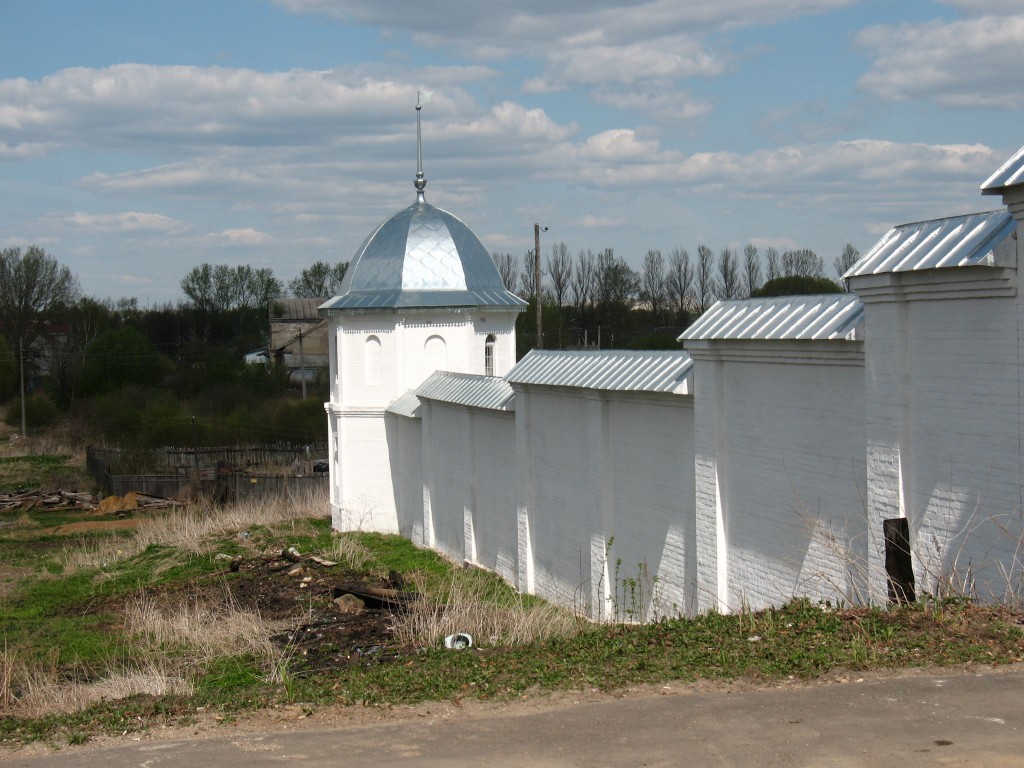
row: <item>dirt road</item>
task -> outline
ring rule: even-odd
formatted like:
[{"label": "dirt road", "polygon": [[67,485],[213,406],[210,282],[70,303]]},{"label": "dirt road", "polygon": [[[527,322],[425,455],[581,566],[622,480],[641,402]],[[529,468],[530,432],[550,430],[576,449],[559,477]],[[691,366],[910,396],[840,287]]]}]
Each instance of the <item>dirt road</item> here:
[{"label": "dirt road", "polygon": [[7,754],[5,759],[18,768],[88,768],[97,767],[193,768],[199,765],[221,768],[256,768],[282,764],[308,766],[489,766],[799,766],[1024,766],[1024,668],[919,674],[879,679],[848,678],[845,682],[747,691],[654,690],[615,698],[579,701],[569,697],[553,702],[482,707],[437,705],[373,722],[326,727],[320,722],[311,730],[281,722],[268,732],[235,731],[228,725],[206,738],[127,742],[103,748],[71,748],[54,755]]}]

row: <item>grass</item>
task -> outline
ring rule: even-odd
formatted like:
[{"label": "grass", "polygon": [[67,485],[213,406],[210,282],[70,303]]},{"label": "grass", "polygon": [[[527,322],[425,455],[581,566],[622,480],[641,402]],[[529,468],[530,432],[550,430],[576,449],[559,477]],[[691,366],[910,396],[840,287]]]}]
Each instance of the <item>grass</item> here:
[{"label": "grass", "polygon": [[[961,599],[931,600],[901,608],[834,608],[797,599],[778,609],[734,615],[708,614],[690,619],[666,618],[647,624],[592,624],[534,598],[521,596],[491,573],[457,567],[397,536],[331,532],[322,498],[292,497],[265,504],[185,507],[142,522],[128,534],[68,538],[38,536],[30,519],[18,530],[0,528],[0,561],[33,565],[34,575],[0,598],[0,743],[17,744],[38,739],[79,744],[96,732],[121,733],[171,721],[188,721],[200,706],[229,718],[247,710],[298,701],[308,708],[331,703],[376,705],[470,698],[500,699],[564,689],[614,689],[632,685],[703,679],[769,681],[812,678],[838,670],[860,671],[957,664],[1004,664],[1022,661],[1024,645],[1020,614],[1001,606],[981,607]],[[221,555],[254,557],[286,546],[340,563],[338,569],[383,580],[394,570],[428,598],[395,615],[392,653],[362,656],[324,669],[306,660],[286,631],[300,621],[315,623],[314,609],[286,625],[236,603],[228,586]],[[439,640],[455,631],[473,634],[473,650],[446,651]]]}]

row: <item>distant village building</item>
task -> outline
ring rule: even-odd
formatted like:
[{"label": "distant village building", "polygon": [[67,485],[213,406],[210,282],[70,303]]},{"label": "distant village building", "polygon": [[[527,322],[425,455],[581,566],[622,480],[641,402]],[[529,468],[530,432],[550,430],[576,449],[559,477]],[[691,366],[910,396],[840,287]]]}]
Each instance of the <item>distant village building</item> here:
[{"label": "distant village building", "polygon": [[982,193],[1002,196],[1005,209],[894,227],[845,274],[853,294],[719,301],[680,337],[686,352],[533,351],[515,364],[514,321],[524,302],[506,291],[485,248],[460,220],[425,203],[420,173],[416,203],[385,221],[358,250],[341,291],[318,310],[330,325],[331,510],[335,528],[398,532],[453,558],[493,569],[525,592],[537,594],[597,619],[647,619],[660,615],[764,608],[800,596],[829,602],[872,603],[910,599],[919,592],[1000,600],[1024,597],[1024,296],[1019,235],[1024,217],[1024,148],[986,181]]},{"label": "distant village building", "polygon": [[327,370],[329,363],[329,335],[327,322],[318,316],[318,307],[327,299],[321,298],[306,298],[302,299],[275,299],[269,304],[270,337],[268,354],[274,363],[284,366],[291,374],[299,375],[300,371],[305,371],[307,381],[311,380],[317,371]]}]

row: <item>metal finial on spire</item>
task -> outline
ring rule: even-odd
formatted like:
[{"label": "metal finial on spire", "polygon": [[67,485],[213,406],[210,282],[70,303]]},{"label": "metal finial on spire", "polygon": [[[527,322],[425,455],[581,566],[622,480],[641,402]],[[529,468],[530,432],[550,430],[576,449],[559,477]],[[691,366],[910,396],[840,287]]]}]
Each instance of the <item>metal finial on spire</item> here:
[{"label": "metal finial on spire", "polygon": [[414,184],[417,191],[417,203],[425,203],[425,197],[424,190],[427,182],[423,172],[422,163],[421,117],[421,113],[422,103],[428,102],[433,92],[417,91],[417,98],[416,110],[417,122],[417,169],[416,178]]}]

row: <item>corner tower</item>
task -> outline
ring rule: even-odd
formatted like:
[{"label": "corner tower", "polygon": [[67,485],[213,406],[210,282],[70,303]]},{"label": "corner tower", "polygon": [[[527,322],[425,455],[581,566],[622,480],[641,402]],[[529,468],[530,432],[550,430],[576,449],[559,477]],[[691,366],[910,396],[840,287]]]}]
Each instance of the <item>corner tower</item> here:
[{"label": "corner tower", "polygon": [[389,405],[438,369],[502,377],[515,363],[515,319],[527,304],[506,289],[486,247],[458,217],[426,203],[421,147],[420,104],[418,99],[416,201],[379,225],[355,252],[338,295],[320,306],[319,315],[329,320],[330,356],[330,401],[324,405],[328,416],[330,456],[330,499],[334,529],[398,532],[389,442],[383,414]]}]

